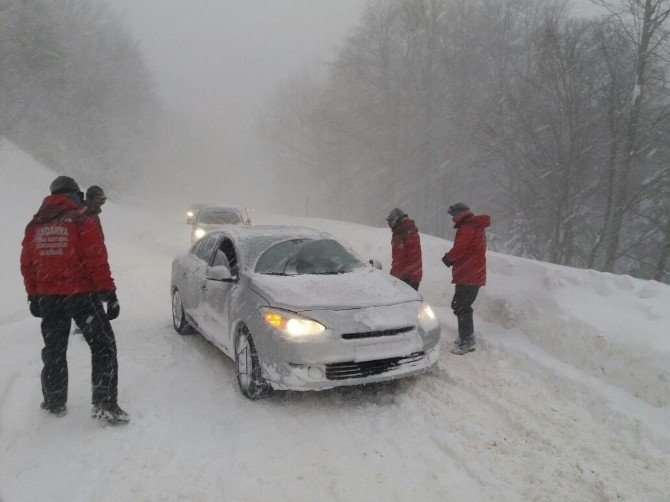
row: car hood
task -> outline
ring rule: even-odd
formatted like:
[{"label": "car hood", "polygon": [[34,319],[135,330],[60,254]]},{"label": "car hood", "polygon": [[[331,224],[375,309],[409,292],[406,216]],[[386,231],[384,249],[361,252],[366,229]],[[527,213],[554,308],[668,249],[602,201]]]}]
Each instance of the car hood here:
[{"label": "car hood", "polygon": [[252,274],[250,283],[251,288],[266,299],[271,306],[298,312],[309,310],[336,310],[391,305],[422,300],[421,295],[403,282],[374,268],[365,268],[349,273],[330,275],[310,275],[278,276],[259,274]]}]

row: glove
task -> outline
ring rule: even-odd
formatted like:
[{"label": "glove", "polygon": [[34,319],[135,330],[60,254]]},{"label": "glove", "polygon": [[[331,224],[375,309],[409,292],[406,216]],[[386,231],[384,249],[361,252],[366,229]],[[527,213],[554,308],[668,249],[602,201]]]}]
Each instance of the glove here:
[{"label": "glove", "polygon": [[109,320],[113,320],[117,318],[119,316],[120,312],[120,306],[118,300],[113,300],[115,301],[109,301],[107,304],[107,319]]},{"label": "glove", "polygon": [[37,295],[31,296],[33,295],[29,296],[28,295],[29,309],[30,311],[33,316],[39,318],[41,317],[41,312],[39,304],[39,298],[41,298]]},{"label": "glove", "polygon": [[115,291],[100,291],[98,295],[101,301],[107,303],[107,319],[110,320],[116,319],[120,313],[120,307],[117,296]]},{"label": "glove", "polygon": [[451,267],[453,263],[448,259],[446,254],[442,257],[442,261],[447,267]]}]

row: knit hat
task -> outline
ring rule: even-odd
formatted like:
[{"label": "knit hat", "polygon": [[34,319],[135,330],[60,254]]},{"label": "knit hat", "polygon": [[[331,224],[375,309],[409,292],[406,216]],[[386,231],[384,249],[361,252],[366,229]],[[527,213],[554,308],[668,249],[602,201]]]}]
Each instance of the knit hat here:
[{"label": "knit hat", "polygon": [[452,217],[461,212],[470,210],[470,209],[466,204],[461,202],[458,202],[454,204],[450,206],[449,206],[447,211],[449,215],[453,216]]},{"label": "knit hat", "polygon": [[63,194],[75,194],[80,193],[80,189],[78,185],[74,179],[70,177],[66,176],[59,176],[50,184],[50,191],[52,195]]},{"label": "knit hat", "polygon": [[106,196],[102,188],[98,186],[94,185],[88,188],[86,192],[86,200],[91,200],[97,198],[106,198]]},{"label": "knit hat", "polygon": [[390,222],[391,226],[393,226],[398,223],[401,219],[407,216],[407,214],[402,210],[398,208],[394,208],[394,209],[390,211],[390,212],[386,218],[387,221]]}]

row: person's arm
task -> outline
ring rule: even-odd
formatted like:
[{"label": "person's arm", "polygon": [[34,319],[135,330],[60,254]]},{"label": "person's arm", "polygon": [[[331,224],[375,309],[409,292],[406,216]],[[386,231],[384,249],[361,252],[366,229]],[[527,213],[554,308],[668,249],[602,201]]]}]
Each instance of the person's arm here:
[{"label": "person's arm", "polygon": [[475,232],[467,226],[463,226],[457,230],[452,249],[445,254],[446,259],[453,264],[467,255],[470,250],[472,238]]},{"label": "person's arm", "polygon": [[108,256],[101,228],[92,218],[87,218],[79,227],[79,233],[80,243],[84,266],[87,273],[95,285],[97,291],[114,291],[116,288],[113,280],[108,262]]},{"label": "person's arm", "polygon": [[20,267],[24,282],[25,289],[28,296],[34,296],[36,293],[37,284],[36,283],[36,264],[34,259],[32,246],[33,234],[34,233],[30,227],[27,227],[25,231],[24,239],[22,243],[22,249],[20,259]]},{"label": "person's arm", "polygon": [[420,241],[420,237],[418,233],[412,233],[407,236],[405,244],[406,248],[405,252],[406,260],[406,268],[405,273],[409,278],[411,282],[416,283],[420,282],[422,278],[422,254]]},{"label": "person's arm", "polygon": [[401,278],[404,272],[403,267],[402,258],[399,247],[403,244],[397,241],[392,237],[391,245],[392,249],[392,261],[391,265],[390,274],[391,275],[397,278]]}]

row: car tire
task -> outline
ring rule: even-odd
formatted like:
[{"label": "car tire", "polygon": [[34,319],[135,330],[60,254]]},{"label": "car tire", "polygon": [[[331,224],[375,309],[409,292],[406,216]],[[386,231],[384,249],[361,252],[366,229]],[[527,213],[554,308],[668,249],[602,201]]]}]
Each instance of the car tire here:
[{"label": "car tire", "polygon": [[254,345],[252,337],[247,328],[243,326],[240,330],[236,338],[235,349],[235,358],[237,378],[239,387],[242,394],[249,399],[253,400],[269,396],[272,392],[272,388],[263,377],[258,355]]},{"label": "car tire", "polygon": [[184,312],[180,293],[178,289],[174,288],[172,294],[172,312],[174,329],[181,335],[188,335],[193,333],[193,328],[189,325]]}]

